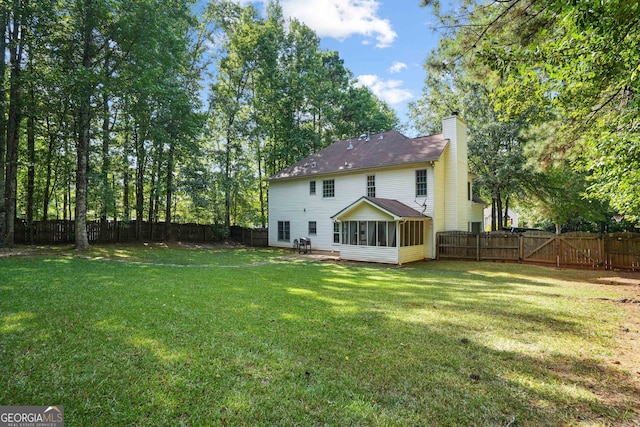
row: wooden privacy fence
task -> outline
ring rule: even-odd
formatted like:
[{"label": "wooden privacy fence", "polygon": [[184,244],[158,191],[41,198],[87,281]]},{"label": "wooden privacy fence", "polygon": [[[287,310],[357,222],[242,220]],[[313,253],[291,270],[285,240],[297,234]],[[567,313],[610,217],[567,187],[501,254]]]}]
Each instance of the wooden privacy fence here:
[{"label": "wooden privacy fence", "polygon": [[460,232],[439,232],[437,236],[436,259],[462,259],[506,261],[554,265],[560,267],[596,268],[640,270],[640,234],[630,233],[599,234],[579,232],[568,233],[559,235],[543,232],[512,233],[504,232],[476,233]]},{"label": "wooden privacy fence", "polygon": [[[166,223],[152,223],[146,222],[136,223],[136,221],[125,222],[115,221],[92,221],[87,223],[87,231],[89,243],[118,243],[140,241],[155,241],[176,240],[188,242],[220,242],[227,238],[226,227],[218,225],[184,224],[172,223],[168,231]],[[14,240],[16,244],[64,244],[75,243],[75,221],[69,221],[55,220],[53,221],[37,221],[30,224],[20,221],[16,221]]]},{"label": "wooden privacy fence", "polygon": [[268,228],[261,228],[255,229],[236,226],[231,226],[230,228],[229,239],[235,241],[239,242],[245,245],[257,247],[268,247]]}]

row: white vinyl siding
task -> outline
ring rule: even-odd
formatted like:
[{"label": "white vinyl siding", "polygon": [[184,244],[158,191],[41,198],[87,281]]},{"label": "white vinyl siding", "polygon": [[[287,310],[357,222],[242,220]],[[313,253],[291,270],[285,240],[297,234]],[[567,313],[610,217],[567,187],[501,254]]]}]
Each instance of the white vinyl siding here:
[{"label": "white vinyl siding", "polygon": [[[291,219],[291,241],[308,235],[308,221],[317,221],[317,235],[313,241],[314,249],[333,251],[338,250],[339,246],[334,240],[334,224],[331,217],[359,199],[366,195],[366,177],[372,173],[364,172],[333,176],[335,197],[309,197],[309,178],[271,182],[269,188],[269,245],[276,247],[290,247],[289,242],[279,242],[277,238],[277,218]],[[397,200],[428,216],[432,216],[434,207],[434,192],[430,191],[428,197],[419,199],[419,206],[415,201],[415,168],[376,170],[376,197]],[[391,217],[380,217],[381,213],[373,208],[357,212],[349,219],[358,220],[367,220],[390,221]],[[433,169],[427,166],[428,187],[433,189]],[[322,181],[321,178],[316,180],[318,187]],[[422,204],[424,200],[426,207],[423,212]]]},{"label": "white vinyl siding", "polygon": [[340,255],[341,258],[355,261],[370,262],[393,264],[399,264],[399,248],[395,247],[383,247],[361,246],[341,246]]}]

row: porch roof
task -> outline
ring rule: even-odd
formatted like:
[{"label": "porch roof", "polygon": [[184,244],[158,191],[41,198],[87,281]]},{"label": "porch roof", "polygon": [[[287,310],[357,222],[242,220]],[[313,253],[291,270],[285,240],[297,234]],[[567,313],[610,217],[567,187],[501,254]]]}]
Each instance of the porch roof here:
[{"label": "porch roof", "polygon": [[429,219],[431,218],[399,201],[394,199],[377,198],[363,196],[331,217],[332,220],[338,220],[364,204],[371,206],[385,213],[390,216],[395,220],[410,219]]}]

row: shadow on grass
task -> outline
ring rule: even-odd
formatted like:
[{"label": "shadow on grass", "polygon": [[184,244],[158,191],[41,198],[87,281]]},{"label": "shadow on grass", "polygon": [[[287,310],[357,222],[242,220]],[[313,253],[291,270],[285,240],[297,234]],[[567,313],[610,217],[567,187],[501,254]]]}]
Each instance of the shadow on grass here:
[{"label": "shadow on grass", "polygon": [[516,277],[487,271],[422,268],[401,269],[329,264],[277,264],[237,270],[189,270],[75,260],[54,267],[60,277],[40,263],[16,265],[22,275],[0,274],[4,284],[0,289],[0,402],[4,405],[63,404],[70,423],[81,425],[459,425],[556,425],[581,423],[630,424],[634,400],[640,393],[626,375],[598,359],[609,343],[606,323],[594,325],[594,312],[578,303],[580,297],[542,274],[521,269]]}]

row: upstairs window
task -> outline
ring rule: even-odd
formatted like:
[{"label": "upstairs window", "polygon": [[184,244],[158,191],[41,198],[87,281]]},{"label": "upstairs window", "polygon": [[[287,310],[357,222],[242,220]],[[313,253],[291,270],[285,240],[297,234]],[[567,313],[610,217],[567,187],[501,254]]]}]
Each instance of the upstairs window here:
[{"label": "upstairs window", "polygon": [[332,178],[332,180],[323,180],[323,198],[328,198],[335,197],[335,182]]},{"label": "upstairs window", "polygon": [[427,169],[422,169],[420,170],[416,170],[416,197],[427,196]]},{"label": "upstairs window", "polygon": [[367,178],[367,196],[370,197],[376,197],[376,196],[375,175],[368,175]]},{"label": "upstairs window", "polygon": [[316,181],[314,180],[309,182],[309,194],[311,195],[315,195],[316,193]]}]

